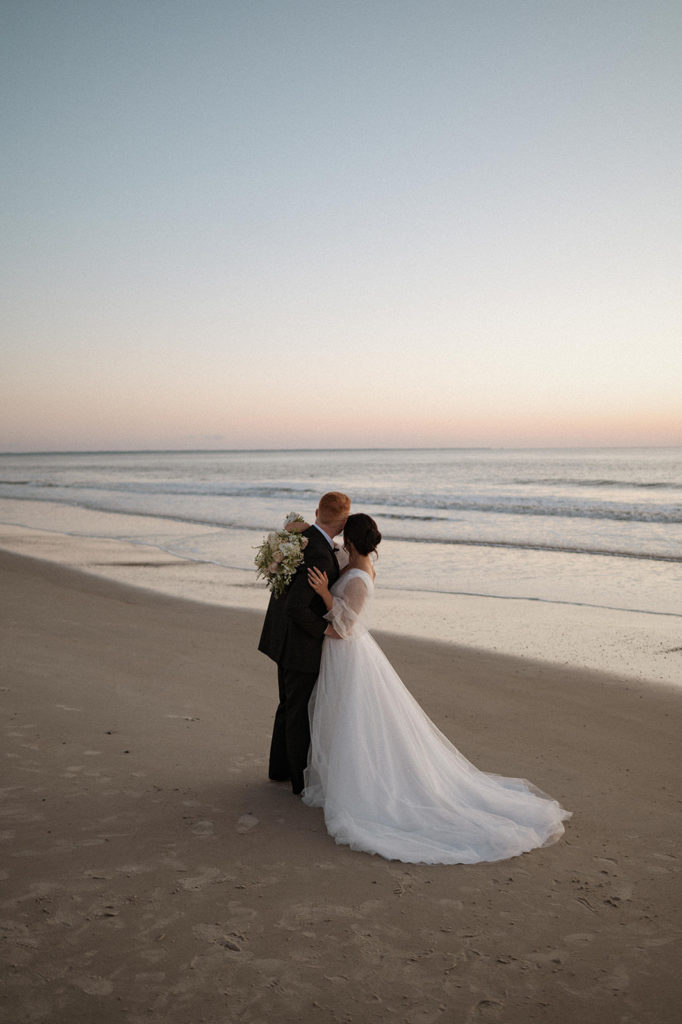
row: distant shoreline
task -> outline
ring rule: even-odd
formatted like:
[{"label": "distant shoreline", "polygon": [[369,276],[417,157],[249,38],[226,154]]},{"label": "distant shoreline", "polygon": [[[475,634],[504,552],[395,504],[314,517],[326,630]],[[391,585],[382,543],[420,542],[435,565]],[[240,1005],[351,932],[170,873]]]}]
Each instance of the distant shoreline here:
[{"label": "distant shoreline", "polygon": [[0,456],[63,455],[119,455],[142,454],[215,454],[263,453],[350,452],[387,452],[402,451],[406,452],[463,451],[535,452],[550,451],[585,451],[670,450],[682,449],[682,442],[673,444],[633,445],[610,445],[602,444],[580,445],[521,445],[505,446],[501,445],[437,446],[372,446],[364,447],[354,446],[334,448],[329,447],[235,448],[145,448],[119,449],[22,449],[0,450]]}]

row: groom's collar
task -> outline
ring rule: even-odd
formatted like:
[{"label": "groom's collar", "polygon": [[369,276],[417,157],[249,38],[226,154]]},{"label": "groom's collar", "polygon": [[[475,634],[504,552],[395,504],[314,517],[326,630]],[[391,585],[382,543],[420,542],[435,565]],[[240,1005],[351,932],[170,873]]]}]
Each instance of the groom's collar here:
[{"label": "groom's collar", "polygon": [[332,538],[316,523],[312,524],[322,535],[328,543],[333,550],[334,548],[334,543]]}]

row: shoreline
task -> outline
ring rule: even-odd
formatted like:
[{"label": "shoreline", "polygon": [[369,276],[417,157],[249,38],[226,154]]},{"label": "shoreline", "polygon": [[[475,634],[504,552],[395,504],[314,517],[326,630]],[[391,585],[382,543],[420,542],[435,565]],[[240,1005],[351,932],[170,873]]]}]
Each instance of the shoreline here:
[{"label": "shoreline", "polygon": [[[466,647],[619,676],[630,681],[682,687],[682,616],[659,612],[629,610],[570,603],[551,603],[523,597],[452,594],[378,587],[373,610],[374,631]],[[41,559],[105,578],[165,594],[223,607],[250,609],[264,615],[269,594],[264,585],[255,581],[255,572],[171,553],[145,541],[145,530],[156,530],[157,519],[128,516],[125,525],[137,528],[139,539],[120,539],[51,530],[41,527],[0,522],[0,550]],[[63,524],[71,517],[76,528],[90,528],[108,514],[65,508]],[[215,531],[169,520],[165,525],[170,540]]]},{"label": "shoreline", "polygon": [[200,1019],[260,1024],[267,1019],[423,1024],[444,1018],[510,1024],[621,1024],[674,1024],[682,994],[676,954],[682,934],[675,908],[680,897],[677,787],[681,693],[590,672],[420,639],[380,633],[376,637],[408,687],[439,728],[481,769],[527,778],[574,812],[560,843],[504,862],[461,866],[406,865],[337,847],[327,834],[321,815],[266,778],[269,738],[276,701],[276,668],[256,648],[261,618],[257,611],[233,609],[161,594],[43,560],[0,552],[0,589],[6,753],[2,816],[6,1014],[25,1023],[183,1024]]}]

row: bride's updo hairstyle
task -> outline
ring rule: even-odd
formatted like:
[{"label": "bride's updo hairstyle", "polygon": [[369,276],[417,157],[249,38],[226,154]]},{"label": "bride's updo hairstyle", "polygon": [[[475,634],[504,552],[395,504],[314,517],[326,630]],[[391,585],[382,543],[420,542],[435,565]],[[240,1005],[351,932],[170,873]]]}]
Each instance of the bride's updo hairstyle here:
[{"label": "bride's updo hairstyle", "polygon": [[369,515],[363,513],[351,514],[346,521],[343,533],[345,543],[350,542],[359,554],[368,555],[376,551],[382,537],[376,523]]}]

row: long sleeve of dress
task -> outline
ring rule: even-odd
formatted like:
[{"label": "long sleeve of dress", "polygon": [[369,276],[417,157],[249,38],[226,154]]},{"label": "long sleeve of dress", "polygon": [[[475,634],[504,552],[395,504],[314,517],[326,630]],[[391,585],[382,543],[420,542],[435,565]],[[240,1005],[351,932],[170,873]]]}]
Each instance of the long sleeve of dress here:
[{"label": "long sleeve of dress", "polygon": [[368,589],[364,579],[360,576],[350,579],[339,597],[334,593],[332,609],[326,613],[325,618],[329,621],[341,638],[348,639],[368,632],[361,618],[361,614],[368,597]]}]

